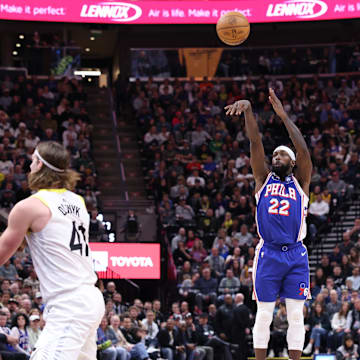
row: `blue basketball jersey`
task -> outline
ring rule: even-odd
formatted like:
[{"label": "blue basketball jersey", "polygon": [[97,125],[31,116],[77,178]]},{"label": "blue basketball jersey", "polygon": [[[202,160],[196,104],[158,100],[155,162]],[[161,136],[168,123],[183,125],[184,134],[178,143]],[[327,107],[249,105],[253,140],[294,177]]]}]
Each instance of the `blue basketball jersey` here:
[{"label": "blue basketball jersey", "polygon": [[263,239],[265,243],[277,245],[293,244],[304,239],[306,235],[306,218],[309,199],[300,186],[293,174],[286,177],[285,181],[281,181],[279,177],[274,173],[270,172],[262,187],[255,196],[257,205],[256,214],[256,220],[259,236]]}]

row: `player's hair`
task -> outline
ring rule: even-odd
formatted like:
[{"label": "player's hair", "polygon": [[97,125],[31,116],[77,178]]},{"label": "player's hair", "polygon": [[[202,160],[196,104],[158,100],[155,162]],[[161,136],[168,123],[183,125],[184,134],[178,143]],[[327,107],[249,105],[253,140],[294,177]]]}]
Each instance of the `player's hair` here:
[{"label": "player's hair", "polygon": [[32,190],[37,190],[49,188],[65,188],[72,191],[75,187],[77,182],[80,178],[79,174],[69,168],[70,162],[70,156],[66,149],[60,144],[53,141],[47,142],[40,142],[36,148],[42,158],[47,162],[53,166],[64,171],[54,171],[44,164],[38,172],[28,174],[29,188]]}]

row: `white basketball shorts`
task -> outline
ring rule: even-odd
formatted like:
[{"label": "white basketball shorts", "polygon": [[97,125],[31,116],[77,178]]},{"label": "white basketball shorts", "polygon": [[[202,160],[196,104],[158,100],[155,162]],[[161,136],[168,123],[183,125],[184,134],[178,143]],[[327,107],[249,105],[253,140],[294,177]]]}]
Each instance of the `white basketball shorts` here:
[{"label": "white basketball shorts", "polygon": [[99,289],[94,286],[82,286],[77,290],[59,295],[55,299],[51,299],[46,306],[44,313],[44,319],[46,324],[35,346],[35,350],[31,356],[30,360],[96,360],[96,353],[97,349],[96,340],[96,334],[97,330],[105,311],[104,299]]}]

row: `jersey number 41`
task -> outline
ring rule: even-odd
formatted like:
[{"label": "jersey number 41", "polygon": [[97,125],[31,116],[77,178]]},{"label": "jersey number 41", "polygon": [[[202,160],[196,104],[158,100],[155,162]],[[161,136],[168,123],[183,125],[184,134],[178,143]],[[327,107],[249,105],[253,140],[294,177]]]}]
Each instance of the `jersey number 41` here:
[{"label": "jersey number 41", "polygon": [[73,224],[72,235],[71,237],[69,247],[70,245],[70,250],[73,251],[80,250],[81,257],[83,254],[83,247],[85,243],[85,256],[89,256],[89,247],[87,242],[86,241],[85,233],[86,229],[84,228],[82,224],[81,224],[77,226],[75,222],[74,220],[72,223]]}]

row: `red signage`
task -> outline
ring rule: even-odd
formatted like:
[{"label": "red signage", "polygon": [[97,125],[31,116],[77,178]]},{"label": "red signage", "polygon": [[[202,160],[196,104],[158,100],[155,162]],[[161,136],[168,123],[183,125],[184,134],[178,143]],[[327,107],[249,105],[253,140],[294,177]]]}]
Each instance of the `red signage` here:
[{"label": "red signage", "polygon": [[90,243],[91,252],[95,270],[100,278],[107,279],[119,279],[123,278],[128,279],[160,279],[160,244],[128,243]]},{"label": "red signage", "polygon": [[73,1],[69,0],[2,0],[0,4],[0,19],[37,21],[64,22],[107,23],[118,24],[122,23],[149,24],[215,24],[220,16],[230,11],[238,11],[244,14],[252,23],[263,22],[273,22],[342,19],[360,17],[360,0],[257,0],[219,1],[215,0],[205,1],[119,1],[84,0]]}]

